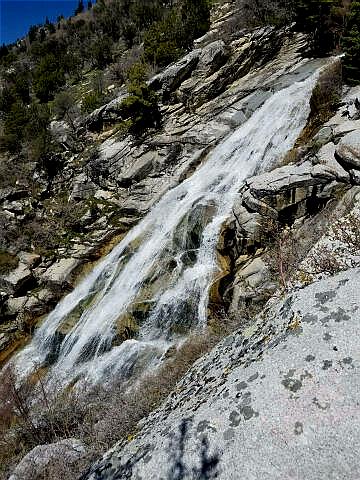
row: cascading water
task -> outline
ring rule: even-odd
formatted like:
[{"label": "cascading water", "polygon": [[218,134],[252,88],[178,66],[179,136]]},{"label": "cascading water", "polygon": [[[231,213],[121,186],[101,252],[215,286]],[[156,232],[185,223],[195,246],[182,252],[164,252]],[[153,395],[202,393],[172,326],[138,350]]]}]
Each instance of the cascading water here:
[{"label": "cascading water", "polygon": [[[217,271],[216,246],[221,225],[230,213],[237,193],[246,178],[258,171],[266,170],[291,149],[306,123],[310,111],[309,100],[319,72],[304,81],[296,83],[274,94],[240,127],[214,150],[204,164],[189,178],[166,194],[150,212],[74,290],[60,302],[35,333],[32,341],[15,359],[20,376],[25,375],[37,366],[50,365],[49,378],[55,378],[65,384],[83,376],[91,383],[113,374],[127,378],[139,364],[140,360],[148,365],[156,361],[179,336],[190,327],[205,326],[209,288]],[[128,322],[137,327],[136,339],[119,339],[119,325]]]}]

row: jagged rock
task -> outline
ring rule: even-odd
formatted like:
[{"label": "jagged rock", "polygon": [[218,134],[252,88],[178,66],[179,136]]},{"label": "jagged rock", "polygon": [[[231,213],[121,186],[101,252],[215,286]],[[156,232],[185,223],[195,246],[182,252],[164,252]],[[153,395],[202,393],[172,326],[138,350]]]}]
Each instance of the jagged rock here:
[{"label": "jagged rock", "polygon": [[48,468],[55,476],[56,472],[60,475],[68,472],[72,465],[79,461],[79,459],[85,456],[86,452],[86,447],[82,442],[76,439],[66,439],[55,443],[37,446],[26,455],[17,466],[8,480],[31,480],[34,478],[39,478]]},{"label": "jagged rock", "polygon": [[149,86],[155,90],[161,90],[167,94],[173,91],[189,76],[196,66],[199,60],[199,58],[202,50],[198,49],[191,52],[187,55],[177,62],[170,66],[162,72],[152,78],[149,82]]},{"label": "jagged rock", "polygon": [[228,57],[228,50],[223,40],[218,40],[213,42],[202,49],[198,64],[193,74],[195,77],[205,78],[211,75],[217,71],[226,61]]},{"label": "jagged rock", "polygon": [[345,168],[352,169],[360,170],[360,129],[358,129],[346,134],[340,141],[336,148],[336,155],[339,162],[344,165]]},{"label": "jagged rock", "polygon": [[128,97],[128,93],[122,91],[117,97],[108,103],[95,110],[90,114],[82,121],[81,126],[92,131],[101,131],[101,130],[105,122],[112,123],[121,120],[121,103]]},{"label": "jagged rock", "polygon": [[185,103],[192,92],[202,79],[209,77],[217,71],[223,66],[227,59],[229,54],[228,49],[222,40],[218,40],[211,43],[203,48],[196,67],[192,73],[191,77],[182,83],[177,93],[177,97],[181,102]]},{"label": "jagged rock", "polygon": [[87,177],[86,173],[82,173],[75,178],[73,182],[72,191],[70,196],[70,200],[79,200],[86,199],[93,195],[96,191],[98,187]]},{"label": "jagged rock", "polygon": [[11,316],[16,315],[20,312],[25,305],[27,301],[28,297],[24,296],[22,297],[17,297],[13,298],[13,297],[9,298],[7,302],[7,311],[6,313]]},{"label": "jagged rock", "polygon": [[72,133],[69,125],[64,121],[52,121],[50,124],[50,129],[52,134],[57,142],[64,145],[66,147],[67,147],[73,143]]},{"label": "jagged rock", "polygon": [[324,174],[326,169],[329,173],[331,177],[335,176],[339,182],[350,182],[350,176],[348,172],[343,168],[335,158],[336,148],[335,144],[331,142],[321,147],[313,160],[315,164],[316,163],[321,164],[318,170],[316,166],[313,169],[314,174]]},{"label": "jagged rock", "polygon": [[80,263],[79,259],[73,258],[64,258],[57,261],[41,275],[41,281],[46,285],[60,287],[69,286],[72,282],[72,277],[74,270],[78,267]]},{"label": "jagged rock", "polygon": [[[360,386],[358,337],[355,333],[358,328],[360,307],[358,291],[360,269],[347,271],[276,300],[268,306],[253,325],[228,337],[211,352],[195,364],[160,408],[141,422],[136,438],[130,442],[120,442],[83,476],[82,480],[98,480],[168,478],[176,457],[188,472],[200,464],[201,438],[206,437],[208,443],[207,458],[213,454],[218,460],[218,478],[255,480],[260,477],[272,480],[291,478],[302,480],[355,479],[360,468],[360,422],[358,412],[358,393]],[[188,419],[185,437],[180,436],[179,427],[184,419]],[[181,443],[184,449],[177,449]]]},{"label": "jagged rock", "polygon": [[18,253],[18,255],[20,263],[22,263],[26,265],[30,268],[34,268],[35,267],[39,264],[41,260],[41,256],[35,253],[25,252],[23,251]]},{"label": "jagged rock", "polygon": [[255,258],[245,267],[238,272],[238,276],[242,278],[242,280],[246,282],[250,287],[254,288],[258,286],[262,281],[267,271],[267,267],[264,262],[261,258]]},{"label": "jagged rock", "polygon": [[19,293],[19,291],[24,289],[34,283],[34,278],[31,271],[27,265],[23,263],[19,263],[18,267],[7,275],[0,276],[0,288],[2,288],[7,292],[13,295]]}]

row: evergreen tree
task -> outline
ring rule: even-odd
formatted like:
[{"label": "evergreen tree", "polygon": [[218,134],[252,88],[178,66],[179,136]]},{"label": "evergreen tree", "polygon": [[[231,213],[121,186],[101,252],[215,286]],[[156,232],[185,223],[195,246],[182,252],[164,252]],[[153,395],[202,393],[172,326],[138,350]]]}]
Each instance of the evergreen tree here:
[{"label": "evergreen tree", "polygon": [[336,7],[339,7],[341,3],[340,0],[295,0],[295,19],[299,30],[307,32],[311,34],[313,39],[313,49],[316,54],[323,55],[334,49],[336,45],[336,36],[337,12]]},{"label": "evergreen tree", "polygon": [[192,0],[184,0],[181,9],[180,23],[181,35],[181,42],[183,47],[188,49],[191,47],[194,40],[204,35],[209,30],[210,24],[210,8],[208,0],[198,0],[195,2]]},{"label": "evergreen tree", "polygon": [[350,11],[347,17],[347,22],[343,42],[343,48],[346,55],[344,62],[344,73],[346,81],[352,84],[356,84],[360,83],[360,1],[353,1],[350,8]]},{"label": "evergreen tree", "polygon": [[33,86],[35,93],[41,102],[46,102],[52,99],[54,95],[58,90],[58,89],[65,84],[65,78],[63,70],[59,64],[59,59],[53,54],[49,53],[41,60],[33,75]]},{"label": "evergreen tree", "polygon": [[93,1],[89,0],[87,4],[87,9],[90,10],[91,10],[93,5],[92,6],[92,2]]},{"label": "evergreen tree", "polygon": [[28,34],[29,42],[31,43],[35,41],[37,37],[38,28],[39,27],[35,25],[31,25],[29,29]]},{"label": "evergreen tree", "polygon": [[82,13],[84,10],[84,5],[83,0],[79,0],[77,8],[75,10],[74,15],[76,15]]}]

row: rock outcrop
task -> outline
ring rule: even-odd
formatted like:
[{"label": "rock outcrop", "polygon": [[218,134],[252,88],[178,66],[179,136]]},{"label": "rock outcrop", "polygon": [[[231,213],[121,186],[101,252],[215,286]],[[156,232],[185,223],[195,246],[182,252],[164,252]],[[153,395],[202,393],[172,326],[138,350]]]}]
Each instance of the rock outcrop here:
[{"label": "rock outcrop", "polygon": [[75,439],[66,439],[52,444],[37,446],[25,456],[15,469],[9,480],[30,480],[43,475],[47,468],[50,468],[57,471],[60,479],[61,474],[71,471],[71,467],[86,455],[86,447],[79,441]]},{"label": "rock outcrop", "polygon": [[[357,393],[360,387],[358,339],[354,334],[360,322],[358,289],[360,270],[354,269],[316,283],[271,303],[249,328],[227,338],[193,367],[160,409],[143,421],[141,430],[134,440],[118,444],[82,478],[88,480],[112,480],[116,478],[143,479],[147,478],[170,479],[174,462],[181,462],[186,480],[192,478],[192,472],[201,465],[201,441],[205,437],[208,443],[207,458],[217,458],[214,467],[220,479],[278,479],[291,478],[301,480],[356,479],[360,468],[358,452],[359,448],[360,428]],[[187,418],[187,431],[181,435],[179,428],[183,422]]]},{"label": "rock outcrop", "polygon": [[[101,246],[117,235],[122,235],[135,225],[163,194],[190,175],[218,143],[235,128],[243,123],[275,90],[291,84],[295,78],[301,80],[310,75],[314,68],[325,61],[320,60],[304,62],[303,56],[306,51],[306,36],[292,33],[286,29],[261,28],[253,31],[235,33],[225,42],[216,38],[204,38],[193,52],[152,79],[163,102],[162,107],[163,125],[161,131],[150,134],[138,142],[131,137],[121,138],[111,130],[98,134],[86,133],[91,146],[81,153],[63,153],[61,173],[50,181],[34,173],[42,188],[41,194],[46,198],[54,192],[65,193],[74,202],[87,202],[87,210],[82,212],[76,220],[78,232],[60,232],[67,242],[41,258],[37,266],[24,266],[20,261],[18,269],[3,275],[1,282],[3,292],[0,299],[2,316],[0,326],[2,345],[9,345],[1,354],[1,359],[6,358],[19,343],[19,337],[24,340],[32,330],[33,322],[52,307],[62,293],[71,289],[82,264],[101,256]],[[32,198],[30,186],[19,185],[0,191],[2,214],[13,231],[21,231],[30,222],[37,222],[40,228],[44,219],[44,204],[42,200]],[[83,129],[93,130],[108,127],[121,120],[118,107],[124,97],[120,91],[118,98],[92,113],[79,128],[79,135]],[[66,143],[68,134],[61,125],[56,124],[52,126]],[[91,147],[94,137],[100,142],[98,148]],[[232,15],[224,14],[226,22]],[[190,98],[189,91],[197,93]]]}]

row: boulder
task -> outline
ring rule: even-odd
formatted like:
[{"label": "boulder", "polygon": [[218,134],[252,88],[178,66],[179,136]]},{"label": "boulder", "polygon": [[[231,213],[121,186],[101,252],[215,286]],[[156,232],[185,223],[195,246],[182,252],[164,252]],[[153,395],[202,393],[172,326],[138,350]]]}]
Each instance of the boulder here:
[{"label": "boulder", "polygon": [[86,173],[82,173],[76,177],[73,181],[72,191],[70,196],[70,200],[81,200],[86,199],[90,197],[95,193],[98,188],[88,177]]},{"label": "boulder", "polygon": [[142,421],[135,438],[131,441],[120,442],[83,476],[82,480],[103,480],[151,478],[173,478],[171,474],[180,462],[187,478],[193,478],[190,472],[207,470],[207,478],[256,480],[262,478],[269,480],[291,479],[302,480],[356,479],[360,470],[360,418],[358,412],[358,394],[360,387],[360,364],[358,330],[360,306],[358,291],[360,269],[352,269],[316,283],[270,303],[251,326],[229,336],[193,366],[158,410]]},{"label": "boulder", "polygon": [[350,169],[360,170],[360,129],[358,129],[346,134],[340,141],[336,148],[336,156],[338,160],[345,168]]},{"label": "boulder", "polygon": [[29,268],[33,268],[37,266],[40,262],[41,260],[41,256],[35,253],[21,251],[18,254],[19,259],[20,263],[27,265]]},{"label": "boulder", "polygon": [[68,474],[71,470],[71,466],[73,465],[86,455],[86,448],[82,442],[76,439],[66,439],[55,443],[37,446],[26,455],[17,466],[8,480],[31,480],[35,478],[43,478],[44,472],[50,471],[55,479],[56,474],[60,480],[61,475]]},{"label": "boulder", "polygon": [[23,263],[19,263],[18,267],[7,275],[0,276],[0,288],[2,288],[8,293],[14,295],[18,294],[21,291],[34,284],[34,278],[31,271],[27,265]]},{"label": "boulder", "polygon": [[72,281],[72,275],[74,271],[80,264],[80,260],[76,258],[64,258],[57,261],[41,275],[41,281],[46,285],[58,287],[62,287],[71,285]]}]

